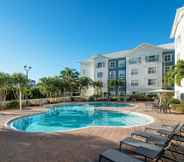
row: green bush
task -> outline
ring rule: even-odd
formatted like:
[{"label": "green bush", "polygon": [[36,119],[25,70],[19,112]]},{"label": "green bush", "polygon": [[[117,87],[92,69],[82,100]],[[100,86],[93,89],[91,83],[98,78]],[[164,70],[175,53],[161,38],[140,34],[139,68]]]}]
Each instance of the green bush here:
[{"label": "green bush", "polygon": [[153,100],[153,96],[149,96],[142,93],[136,93],[138,94],[134,94],[130,95],[129,100],[136,101],[152,101]]},{"label": "green bush", "polygon": [[6,104],[6,108],[9,109],[18,108],[19,106],[19,102],[17,101],[11,101]]},{"label": "green bush", "polygon": [[171,104],[180,104],[180,100],[173,98],[168,102]]},{"label": "green bush", "polygon": [[184,113],[184,103],[180,104],[174,104],[173,107],[174,110],[179,113]]},{"label": "green bush", "polygon": [[96,99],[96,97],[94,96],[90,96],[88,99],[88,101],[95,101]]}]

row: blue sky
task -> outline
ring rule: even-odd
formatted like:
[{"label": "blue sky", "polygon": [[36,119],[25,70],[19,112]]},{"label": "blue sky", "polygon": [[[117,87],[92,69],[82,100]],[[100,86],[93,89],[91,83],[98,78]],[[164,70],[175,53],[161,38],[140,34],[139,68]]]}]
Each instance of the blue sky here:
[{"label": "blue sky", "polygon": [[0,71],[12,73],[13,72],[24,72],[23,67],[26,64],[31,65],[33,68],[30,73],[30,77],[37,80],[39,78],[45,76],[56,75],[65,67],[70,67],[79,69],[79,62],[84,59],[92,55],[99,53],[103,53],[126,49],[134,47],[143,42],[158,44],[166,43],[172,41],[169,37],[175,14],[176,8],[180,7],[184,4],[184,0],[99,0],[0,0]]}]

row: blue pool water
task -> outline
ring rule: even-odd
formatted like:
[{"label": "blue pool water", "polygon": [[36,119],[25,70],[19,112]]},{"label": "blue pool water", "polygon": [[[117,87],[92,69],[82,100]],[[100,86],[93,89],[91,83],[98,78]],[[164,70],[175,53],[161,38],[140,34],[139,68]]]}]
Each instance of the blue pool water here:
[{"label": "blue pool water", "polygon": [[86,127],[95,126],[133,126],[142,125],[150,122],[151,120],[148,116],[144,116],[144,117],[140,115],[132,113],[121,113],[113,111],[105,110],[101,110],[97,107],[100,105],[95,106],[95,104],[90,104],[72,105],[68,104],[70,105],[61,105],[50,108],[47,112],[39,114],[18,118],[8,123],[10,127],[20,131],[29,132],[54,132],[59,131],[63,132]]}]

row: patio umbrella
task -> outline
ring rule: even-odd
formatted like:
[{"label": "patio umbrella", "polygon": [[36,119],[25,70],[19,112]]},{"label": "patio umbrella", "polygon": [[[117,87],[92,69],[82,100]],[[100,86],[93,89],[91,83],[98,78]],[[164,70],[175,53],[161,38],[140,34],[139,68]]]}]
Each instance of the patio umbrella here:
[{"label": "patio umbrella", "polygon": [[161,89],[158,89],[149,91],[151,93],[155,93],[159,94],[166,93],[174,93],[174,90]]}]

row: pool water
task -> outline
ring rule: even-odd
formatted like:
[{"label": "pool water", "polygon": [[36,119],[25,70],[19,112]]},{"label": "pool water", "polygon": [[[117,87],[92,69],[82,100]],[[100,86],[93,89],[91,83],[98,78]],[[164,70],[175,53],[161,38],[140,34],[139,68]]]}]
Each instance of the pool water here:
[{"label": "pool water", "polygon": [[10,127],[20,131],[29,132],[55,132],[59,131],[62,132],[74,130],[81,128],[95,126],[117,126],[115,127],[124,126],[133,126],[142,125],[150,122],[151,120],[148,116],[144,116],[133,113],[122,113],[113,111],[105,110],[101,110],[97,108],[99,105],[97,107],[91,104],[85,104],[73,105],[67,104],[69,105],[61,105],[50,108],[47,112],[29,116],[22,117],[11,121],[8,123]]}]

